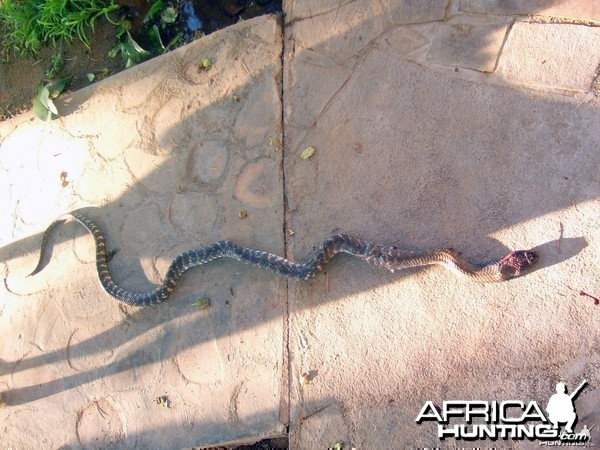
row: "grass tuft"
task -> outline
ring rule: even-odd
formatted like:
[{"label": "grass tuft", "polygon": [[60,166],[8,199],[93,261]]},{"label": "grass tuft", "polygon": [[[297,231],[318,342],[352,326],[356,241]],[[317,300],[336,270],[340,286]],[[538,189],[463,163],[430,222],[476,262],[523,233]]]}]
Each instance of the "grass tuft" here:
[{"label": "grass tuft", "polygon": [[85,46],[90,47],[90,41],[86,33],[87,28],[93,28],[95,20],[102,15],[108,16],[110,12],[117,10],[119,6],[112,0],[1,0],[0,5],[0,21],[6,30],[3,42],[4,51],[12,51],[18,54],[37,53],[43,45],[51,43],[55,46],[65,41],[71,43],[74,37],[78,37]]}]

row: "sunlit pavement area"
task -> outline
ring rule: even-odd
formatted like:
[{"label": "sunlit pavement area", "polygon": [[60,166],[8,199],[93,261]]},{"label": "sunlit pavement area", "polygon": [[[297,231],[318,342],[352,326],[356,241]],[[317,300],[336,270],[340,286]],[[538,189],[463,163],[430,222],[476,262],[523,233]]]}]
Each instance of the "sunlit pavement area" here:
[{"label": "sunlit pavement area", "polygon": [[[288,434],[290,449],[353,448],[462,447],[464,442],[450,436],[440,441],[434,422],[414,422],[424,403],[452,400],[534,400],[544,407],[560,380],[572,390],[584,380],[588,382],[575,399],[577,427],[598,425],[591,432],[592,441],[600,442],[600,308],[592,297],[600,298],[600,4],[595,1],[405,0],[357,1],[285,1],[283,17],[267,16],[245,21],[60,99],[61,118],[44,124],[28,112],[0,124],[0,169],[1,173],[0,262],[4,283],[0,284],[0,371],[2,446],[8,448],[183,448],[247,442]],[[462,280],[438,265],[392,273],[340,255],[311,281],[287,280],[270,271],[223,259],[186,272],[167,302],[143,309],[122,305],[103,291],[96,272],[94,240],[73,220],[57,227],[50,240],[53,251],[43,271],[27,278],[37,263],[43,231],[62,213],[80,208],[104,229],[109,250],[119,250],[108,264],[115,281],[127,289],[145,292],[161,281],[176,254],[226,238],[300,262],[329,235],[339,232],[411,250],[454,247],[474,262],[491,261],[517,249],[534,249],[541,257],[533,272],[508,282],[487,285]],[[515,448],[539,448],[539,441],[501,441]],[[489,440],[469,441],[469,446],[497,446]],[[310,146],[316,151],[306,159],[300,156]],[[207,57],[214,63],[208,70],[201,63]]]}]

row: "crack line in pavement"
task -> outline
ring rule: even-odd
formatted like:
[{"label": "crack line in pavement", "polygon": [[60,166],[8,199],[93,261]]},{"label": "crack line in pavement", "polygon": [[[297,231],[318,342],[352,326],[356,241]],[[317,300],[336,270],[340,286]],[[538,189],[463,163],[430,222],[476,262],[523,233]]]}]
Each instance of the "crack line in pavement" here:
[{"label": "crack line in pavement", "polygon": [[[284,341],[282,347],[283,352],[282,357],[282,374],[281,379],[284,386],[280,391],[281,392],[279,414],[279,421],[286,425],[286,434],[289,434],[290,414],[290,390],[291,382],[289,332],[291,326],[289,310],[289,283],[287,278],[284,279],[283,308],[284,320],[282,337]],[[287,231],[289,210],[288,212],[287,190],[285,164],[286,149],[285,128],[285,92],[284,88],[285,84],[285,58],[286,38],[284,20],[283,17],[280,29],[281,46],[280,51],[280,58],[281,70],[279,79],[280,85],[280,90],[281,114],[280,118],[281,128],[281,144],[280,148],[281,154],[282,186],[283,220],[282,226],[284,258],[288,258],[288,239]]]},{"label": "crack line in pavement", "polygon": [[350,0],[344,3],[339,4],[332,8],[325,11],[322,11],[313,15],[309,12],[308,16],[300,17],[296,17],[290,21],[284,23],[282,28],[285,28],[301,22],[332,13],[338,11],[342,8],[353,3],[355,3],[360,0]]},{"label": "crack line in pavement", "polygon": [[513,19],[508,25],[506,31],[499,49],[496,55],[496,58],[493,69],[490,73],[495,73],[497,70],[503,53],[507,42],[514,26],[516,22],[517,21]]}]

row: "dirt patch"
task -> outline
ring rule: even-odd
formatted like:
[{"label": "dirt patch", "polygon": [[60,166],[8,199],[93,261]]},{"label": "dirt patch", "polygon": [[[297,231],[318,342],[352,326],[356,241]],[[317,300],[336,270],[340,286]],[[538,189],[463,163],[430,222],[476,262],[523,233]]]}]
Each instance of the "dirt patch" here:
[{"label": "dirt patch", "polygon": [[[108,57],[108,53],[114,44],[117,30],[106,19],[102,18],[97,21],[95,30],[89,33],[92,44],[90,50],[78,40],[74,40],[72,44],[63,46],[62,52],[58,49],[51,46],[44,47],[36,56],[21,57],[11,54],[4,58],[0,64],[0,120],[4,120],[30,108],[32,99],[36,95],[39,84],[46,78],[46,73],[50,67],[54,56],[62,53],[64,65],[60,73],[71,78],[69,90],[77,90],[91,83],[87,77],[87,73],[110,74],[123,70],[123,65],[120,59]],[[0,33],[4,34],[4,30],[0,29]]]},{"label": "dirt patch", "polygon": [[[0,122],[29,109],[41,82],[46,78],[54,57],[60,53],[64,62],[59,74],[70,78],[69,91],[74,91],[115,73],[124,70],[124,62],[120,56],[113,58],[109,57],[109,53],[117,41],[118,28],[108,22],[103,16],[96,21],[94,30],[85,31],[92,43],[89,49],[76,38],[72,44],[64,44],[60,47],[45,46],[36,55],[23,57],[15,54],[5,54],[0,63]],[[207,2],[203,1],[179,1],[173,2],[179,13],[176,26],[184,32],[182,43],[187,43],[241,20],[282,10],[282,0],[223,0]],[[144,37],[138,34],[144,16],[150,7],[146,0],[123,0],[119,2],[123,7],[122,14],[126,14],[132,19],[133,27],[131,31],[134,38],[144,44]],[[0,24],[0,36],[5,36],[5,31]],[[88,74],[93,74],[93,82],[89,79]]]}]

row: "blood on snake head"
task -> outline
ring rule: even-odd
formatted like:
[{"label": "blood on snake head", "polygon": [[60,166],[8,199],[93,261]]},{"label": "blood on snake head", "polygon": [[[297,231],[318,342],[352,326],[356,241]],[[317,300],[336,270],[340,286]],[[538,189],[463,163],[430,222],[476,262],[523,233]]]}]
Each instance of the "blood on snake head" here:
[{"label": "blood on snake head", "polygon": [[530,269],[538,260],[540,255],[533,251],[518,250],[520,251],[514,251],[510,253],[498,263],[499,265],[502,276],[505,280],[508,280],[522,275]]}]

